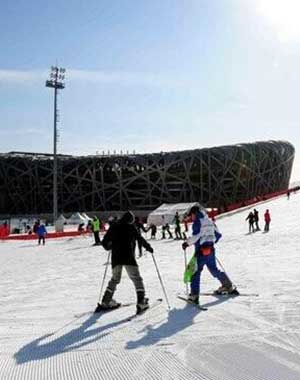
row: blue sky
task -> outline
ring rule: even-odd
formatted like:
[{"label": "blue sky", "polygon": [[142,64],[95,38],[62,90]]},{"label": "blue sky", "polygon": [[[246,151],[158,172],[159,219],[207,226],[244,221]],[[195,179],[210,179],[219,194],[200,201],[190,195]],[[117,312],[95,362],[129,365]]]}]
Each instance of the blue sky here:
[{"label": "blue sky", "polygon": [[197,148],[270,139],[290,141],[297,148],[293,179],[300,179],[300,109],[299,105],[300,61],[300,2],[296,0],[111,0],[69,1],[3,0],[1,4],[0,23],[2,27],[0,37],[1,56],[0,69],[0,152],[17,151],[49,152],[53,151],[53,92],[44,86],[51,65],[57,64],[66,68],[66,87],[59,98],[60,118],[60,138],[58,148],[60,153],[89,154],[105,151],[153,152]]}]

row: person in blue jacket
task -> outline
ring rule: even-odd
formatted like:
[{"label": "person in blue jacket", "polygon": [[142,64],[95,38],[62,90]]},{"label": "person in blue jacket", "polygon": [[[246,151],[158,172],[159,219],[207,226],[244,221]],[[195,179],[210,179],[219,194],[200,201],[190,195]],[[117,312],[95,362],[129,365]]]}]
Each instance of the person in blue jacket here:
[{"label": "person in blue jacket", "polygon": [[197,269],[192,278],[191,285],[191,292],[189,296],[189,300],[197,304],[199,303],[200,283],[200,277],[204,266],[206,265],[211,274],[220,281],[221,287],[213,293],[218,294],[238,294],[237,290],[234,288],[232,283],[225,272],[220,271],[216,265],[216,261],[214,244],[217,243],[222,236],[214,222],[207,216],[205,212],[200,210],[199,206],[193,206],[189,213],[193,222],[192,229],[192,236],[185,241],[181,246],[185,250],[188,246],[193,245],[195,246],[195,255],[197,259]]},{"label": "person in blue jacket", "polygon": [[38,241],[39,246],[40,245],[42,240],[43,244],[44,246],[45,244],[45,236],[47,233],[47,231],[44,224],[40,224],[37,229]]}]

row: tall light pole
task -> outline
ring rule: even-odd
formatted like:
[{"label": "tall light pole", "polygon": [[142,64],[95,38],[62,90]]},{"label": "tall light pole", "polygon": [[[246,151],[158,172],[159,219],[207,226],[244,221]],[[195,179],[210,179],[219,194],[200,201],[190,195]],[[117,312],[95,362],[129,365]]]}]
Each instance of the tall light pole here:
[{"label": "tall light pole", "polygon": [[64,80],[65,78],[65,69],[60,67],[52,66],[51,68],[50,79],[46,81],[46,87],[54,88],[54,137],[53,160],[53,223],[55,223],[57,219],[58,213],[57,190],[57,110],[57,91],[65,88]]}]

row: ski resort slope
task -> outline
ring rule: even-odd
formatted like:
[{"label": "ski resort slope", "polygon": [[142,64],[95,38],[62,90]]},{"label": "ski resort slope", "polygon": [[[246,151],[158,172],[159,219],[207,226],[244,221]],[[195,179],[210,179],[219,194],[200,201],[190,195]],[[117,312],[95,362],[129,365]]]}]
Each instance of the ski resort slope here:
[{"label": "ski resort slope", "polygon": [[[256,206],[262,219],[266,207],[270,210],[272,220],[269,233],[258,232],[248,235],[248,226],[245,220],[249,209],[220,219],[217,224],[224,236],[217,245],[217,256],[233,281],[242,293],[259,293],[259,296],[238,297],[230,299],[203,296],[200,303],[209,310],[201,311],[177,298],[177,294],[186,292],[182,281],[184,261],[181,243],[173,240],[153,240],[156,261],[166,288],[171,307],[169,312],[165,302],[131,321],[127,318],[135,313],[135,306],[124,307],[106,314],[98,315],[85,313],[94,309],[98,301],[100,286],[107,260],[107,253],[100,247],[92,247],[92,237],[83,237],[47,240],[45,246],[37,246],[36,242],[3,242],[0,246],[0,288],[1,292],[0,325],[0,380],[15,380],[68,379],[73,380],[104,379],[273,380],[300,380],[300,195],[292,194],[289,201],[284,197]],[[151,255],[147,255],[138,260],[150,301],[164,296]],[[136,301],[132,284],[124,272],[122,281],[115,295],[116,299],[122,302]],[[202,291],[211,291],[220,285],[204,268],[202,276]],[[192,255],[192,248],[188,248],[188,257]]]}]

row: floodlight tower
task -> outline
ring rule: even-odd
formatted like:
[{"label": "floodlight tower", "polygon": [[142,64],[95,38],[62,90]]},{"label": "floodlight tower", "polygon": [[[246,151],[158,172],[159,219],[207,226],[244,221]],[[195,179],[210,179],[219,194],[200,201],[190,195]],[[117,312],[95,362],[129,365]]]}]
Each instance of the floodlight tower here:
[{"label": "floodlight tower", "polygon": [[57,110],[57,93],[59,89],[61,90],[65,88],[65,82],[64,84],[65,74],[65,69],[60,67],[52,66],[51,67],[50,80],[46,80],[46,87],[54,88],[54,137],[53,160],[53,223],[55,223],[57,219],[58,210],[57,193]]}]

